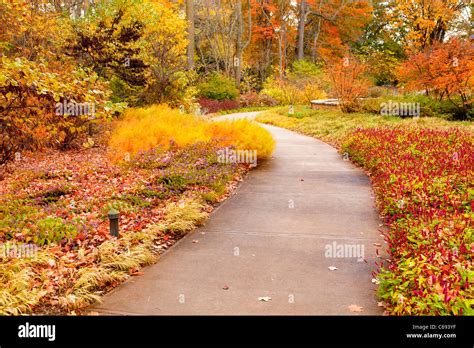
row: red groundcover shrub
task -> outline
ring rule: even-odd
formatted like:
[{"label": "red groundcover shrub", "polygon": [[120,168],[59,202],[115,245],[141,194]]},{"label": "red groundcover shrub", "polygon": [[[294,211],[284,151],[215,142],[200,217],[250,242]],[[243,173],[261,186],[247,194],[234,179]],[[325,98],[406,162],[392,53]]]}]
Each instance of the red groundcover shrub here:
[{"label": "red groundcover shrub", "polygon": [[198,101],[202,111],[205,113],[214,113],[222,110],[226,110],[235,109],[239,108],[239,102],[235,100],[215,100],[207,98],[201,97]]},{"label": "red groundcover shrub", "polygon": [[388,312],[392,314],[425,314],[444,315],[473,314],[473,292],[471,285],[473,279],[472,258],[474,246],[474,138],[472,133],[458,129],[438,130],[417,128],[409,129],[359,129],[353,132],[343,144],[343,148],[353,160],[369,171],[380,209],[386,220],[390,230],[386,238],[391,261],[381,265],[380,272],[377,276],[380,282],[379,294],[386,304]]}]

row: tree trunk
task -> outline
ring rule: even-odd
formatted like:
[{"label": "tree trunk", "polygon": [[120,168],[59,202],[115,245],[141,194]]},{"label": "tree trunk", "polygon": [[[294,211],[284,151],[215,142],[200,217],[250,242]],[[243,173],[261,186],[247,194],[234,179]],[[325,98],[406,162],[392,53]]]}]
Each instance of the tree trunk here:
[{"label": "tree trunk", "polygon": [[298,27],[298,33],[297,54],[297,60],[300,60],[304,59],[304,45],[305,23],[306,1],[307,0],[301,0],[300,5],[300,9]]},{"label": "tree trunk", "polygon": [[283,76],[287,75],[285,74],[287,62],[287,41],[286,24],[284,24],[283,27],[283,36],[282,40],[283,44],[283,53],[282,64],[283,70],[282,68],[283,74]]},{"label": "tree trunk", "polygon": [[236,9],[237,24],[236,47],[236,56],[234,61],[235,71],[235,77],[236,87],[240,90],[241,75],[242,73],[241,62],[242,64],[243,46],[242,39],[243,33],[242,4],[241,0],[237,0]]},{"label": "tree trunk", "polygon": [[283,48],[282,46],[283,32],[280,27],[280,29],[278,33],[278,45],[279,49],[278,50],[279,68],[279,79],[282,80],[283,78]]},{"label": "tree trunk", "polygon": [[236,85],[239,90],[240,88],[241,79],[242,71],[242,65],[243,53],[246,48],[250,43],[252,31],[251,3],[250,0],[247,1],[248,12],[247,27],[248,31],[247,38],[245,43],[243,43],[243,33],[244,29],[243,22],[242,4],[241,0],[237,0],[237,4],[236,8],[237,12],[237,29],[236,56],[238,65],[236,67]]},{"label": "tree trunk", "polygon": [[186,14],[188,25],[188,38],[187,55],[188,69],[194,69],[195,42],[195,31],[194,8],[194,0],[186,0]]},{"label": "tree trunk", "polygon": [[314,35],[312,51],[312,58],[313,62],[315,62],[317,57],[317,53],[319,34],[320,34],[321,22],[321,18],[319,18],[318,21],[318,25],[316,31]]}]

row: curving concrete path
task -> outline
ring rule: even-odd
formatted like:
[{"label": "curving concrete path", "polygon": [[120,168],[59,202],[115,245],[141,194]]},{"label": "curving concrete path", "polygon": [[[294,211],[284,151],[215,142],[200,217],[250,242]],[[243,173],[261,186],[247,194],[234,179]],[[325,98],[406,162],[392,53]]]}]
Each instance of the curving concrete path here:
[{"label": "curving concrete path", "polygon": [[[144,275],[132,278],[106,296],[102,304],[95,306],[93,310],[102,314],[149,315],[279,314],[290,315],[339,315],[352,314],[373,315],[382,314],[382,309],[377,305],[371,273],[377,260],[374,243],[384,244],[378,228],[381,222],[375,209],[369,180],[363,172],[341,157],[334,148],[320,141],[280,128],[264,125],[273,135],[277,144],[273,157],[253,170],[233,195],[214,211],[205,225],[185,237],[163,255],[157,264],[145,268]],[[257,112],[225,116],[225,118],[255,117]],[[349,308],[352,304],[363,307],[360,312],[353,312]],[[365,261],[357,260],[363,251]],[[332,265],[338,270],[329,270]]]}]

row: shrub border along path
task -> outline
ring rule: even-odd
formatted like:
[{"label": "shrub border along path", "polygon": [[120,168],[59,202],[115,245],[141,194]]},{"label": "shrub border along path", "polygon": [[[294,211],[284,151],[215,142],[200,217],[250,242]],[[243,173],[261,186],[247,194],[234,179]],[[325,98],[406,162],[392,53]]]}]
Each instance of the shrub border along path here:
[{"label": "shrub border along path", "polygon": [[[276,127],[266,126],[278,143],[273,157],[251,172],[234,194],[213,212],[206,224],[186,236],[162,256],[160,262],[145,269],[143,276],[133,278],[104,297],[103,303],[90,309],[103,314],[382,314],[382,308],[377,305],[372,275],[378,258],[377,251],[383,242],[378,230],[380,221],[374,205],[369,181],[362,171],[340,157],[335,149],[318,140]],[[350,257],[329,257],[328,250],[339,245],[359,245],[364,247],[364,259],[359,261],[357,255]],[[225,116],[229,118],[255,117],[257,112]]]}]

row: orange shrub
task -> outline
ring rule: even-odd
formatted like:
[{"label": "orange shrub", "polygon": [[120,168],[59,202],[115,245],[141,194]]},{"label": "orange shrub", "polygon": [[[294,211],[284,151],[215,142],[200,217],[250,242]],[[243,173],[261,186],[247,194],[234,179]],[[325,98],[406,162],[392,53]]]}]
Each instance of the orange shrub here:
[{"label": "orange shrub", "polygon": [[260,126],[245,119],[239,119],[241,120],[228,121],[230,120],[214,122],[210,127],[212,133],[212,137],[217,140],[223,145],[226,146],[234,145],[237,149],[244,150],[256,150],[258,158],[261,159],[270,157],[273,151],[275,143],[269,132]]},{"label": "orange shrub", "polygon": [[184,147],[201,142],[217,141],[220,146],[233,146],[241,150],[256,150],[258,158],[265,158],[270,156],[274,147],[274,141],[269,132],[253,122],[246,120],[229,121],[231,120],[212,122],[202,117],[183,113],[166,105],[154,105],[150,107],[128,109],[125,113],[123,119],[118,122],[112,134],[109,144],[111,155],[114,161],[122,160],[127,152],[131,157],[140,152],[150,150],[157,147],[167,150],[172,142],[179,147]]},{"label": "orange shrub", "polygon": [[358,111],[359,107],[359,98],[365,96],[370,84],[368,80],[365,76],[368,67],[362,62],[352,56],[347,56],[340,61],[336,59],[327,62],[326,71],[332,85],[334,93],[340,101],[341,112],[351,112]]}]

